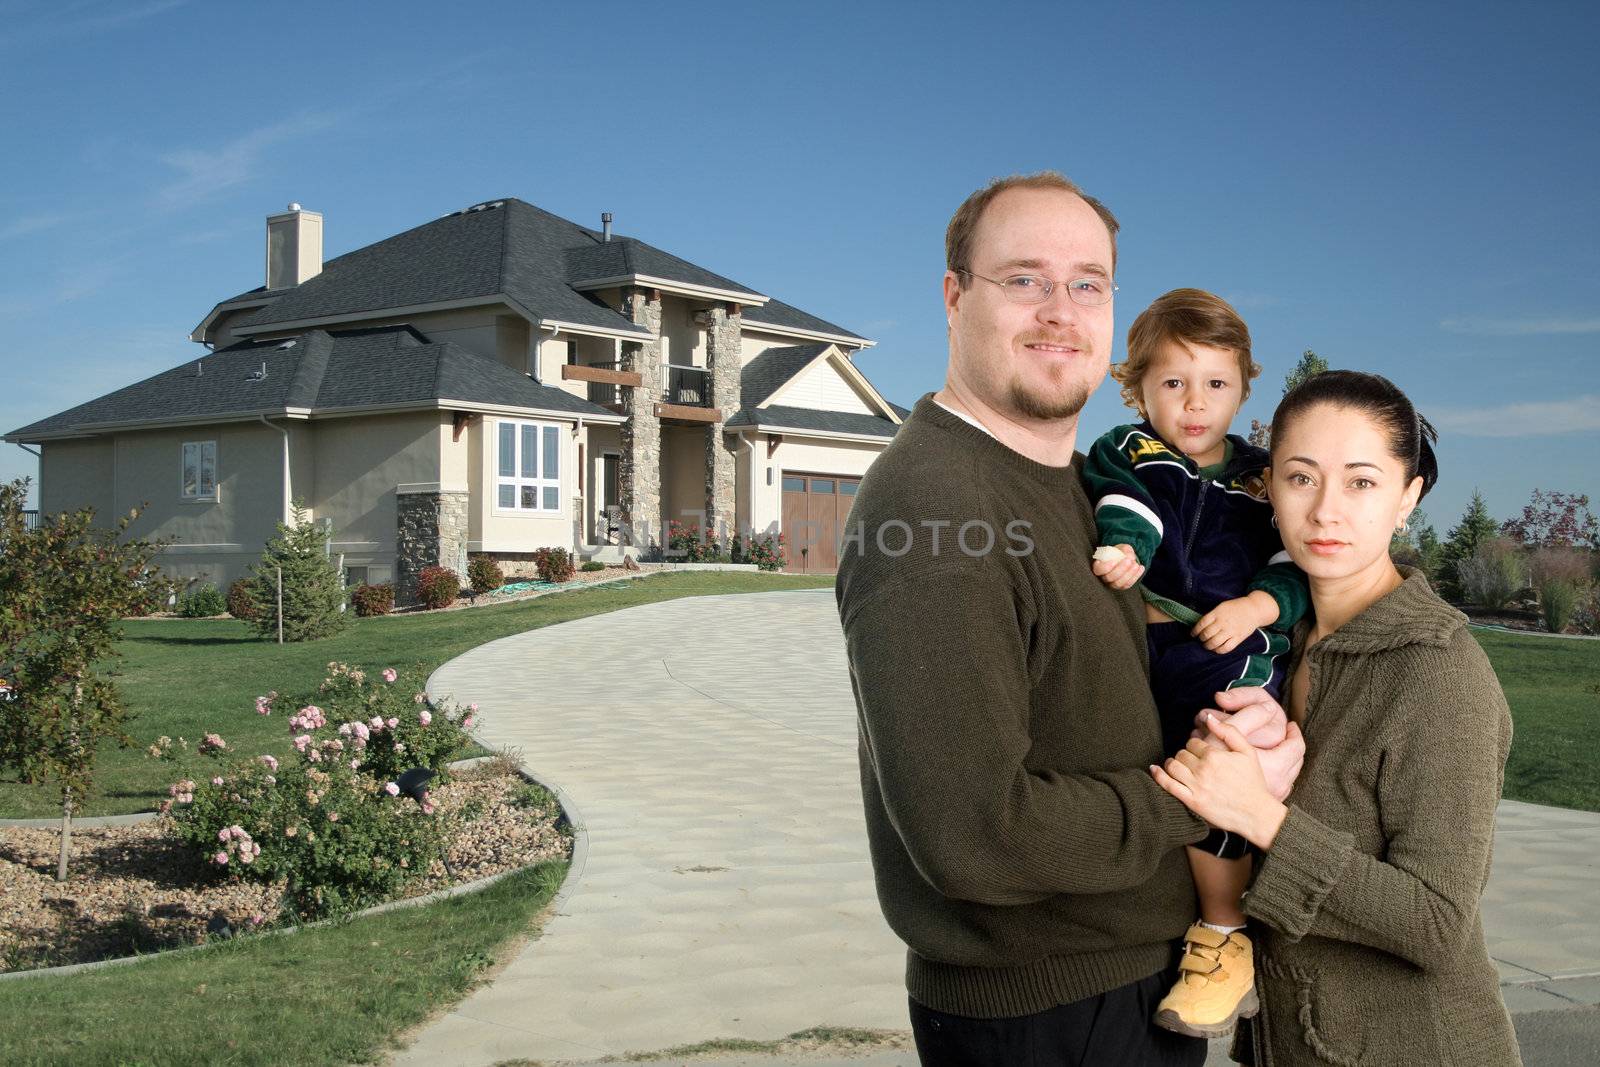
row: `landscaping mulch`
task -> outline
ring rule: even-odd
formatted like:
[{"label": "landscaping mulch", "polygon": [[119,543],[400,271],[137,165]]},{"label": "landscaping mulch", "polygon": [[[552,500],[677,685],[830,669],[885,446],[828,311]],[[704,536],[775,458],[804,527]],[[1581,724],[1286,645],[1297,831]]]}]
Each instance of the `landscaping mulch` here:
[{"label": "landscaping mulch", "polygon": [[[208,922],[220,915],[233,931],[248,931],[276,924],[283,888],[235,878],[204,861],[168,834],[163,819],[131,825],[74,829],[68,882],[56,882],[59,829],[0,827],[0,972],[88,962],[206,942]],[[437,814],[451,826],[446,851],[456,876],[452,882],[441,863],[406,887],[404,899],[551,859],[568,859],[571,843],[553,807],[522,807],[517,803],[529,783],[500,761],[457,772],[453,781],[432,791]]]}]

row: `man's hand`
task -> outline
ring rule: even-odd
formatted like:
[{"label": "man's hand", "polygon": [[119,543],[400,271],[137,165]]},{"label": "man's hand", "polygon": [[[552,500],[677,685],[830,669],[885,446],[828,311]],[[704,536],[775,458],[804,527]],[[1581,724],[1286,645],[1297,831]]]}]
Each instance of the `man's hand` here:
[{"label": "man's hand", "polygon": [[1223,601],[1200,619],[1191,632],[1213,653],[1224,654],[1233,651],[1241,641],[1258,628],[1269,625],[1277,620],[1279,613],[1277,602],[1267,593],[1256,589],[1243,597]]},{"label": "man's hand", "polygon": [[[1132,547],[1126,544],[1114,546],[1103,546],[1095,550],[1092,566],[1093,573],[1113,589],[1123,590],[1130,588],[1139,581],[1146,569],[1140,564]],[[1113,557],[1112,552],[1120,552],[1120,558]]]},{"label": "man's hand", "polygon": [[[1264,689],[1257,686],[1216,692],[1215,699],[1222,713],[1203,711],[1197,716],[1197,735],[1207,735],[1206,714],[1211,714],[1221,721],[1230,723],[1256,747],[1262,773],[1269,792],[1280,802],[1287,798],[1303,765],[1305,752],[1304,740],[1297,725],[1288,721],[1283,707]],[[1263,746],[1250,739],[1256,736],[1268,740],[1279,737],[1275,744]],[[1205,736],[1207,743],[1221,747],[1220,740]]]}]

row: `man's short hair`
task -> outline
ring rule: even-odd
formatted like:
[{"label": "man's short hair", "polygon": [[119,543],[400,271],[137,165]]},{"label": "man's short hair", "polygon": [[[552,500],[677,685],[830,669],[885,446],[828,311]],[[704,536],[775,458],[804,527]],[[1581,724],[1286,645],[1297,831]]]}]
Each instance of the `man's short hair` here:
[{"label": "man's short hair", "polygon": [[1251,380],[1261,374],[1261,367],[1253,361],[1248,327],[1232,306],[1214,294],[1194,288],[1181,288],[1169,292],[1158,298],[1136,318],[1130,327],[1127,340],[1128,360],[1110,367],[1111,376],[1121,385],[1120,393],[1126,405],[1143,413],[1141,383],[1147,369],[1161,347],[1168,342],[1205,345],[1234,352],[1239,362],[1242,390],[1241,402],[1249,397]]},{"label": "man's short hair", "polygon": [[958,274],[959,286],[964,289],[970,286],[970,261],[972,241],[983,212],[994,198],[1007,190],[1016,188],[1061,190],[1080,197],[1093,209],[1108,229],[1112,250],[1111,271],[1115,270],[1119,224],[1109,209],[1100,201],[1084,192],[1079,186],[1057,171],[1047,170],[1031,174],[996,178],[983,188],[972,193],[959,207],[948,225],[946,237],[947,269]]}]

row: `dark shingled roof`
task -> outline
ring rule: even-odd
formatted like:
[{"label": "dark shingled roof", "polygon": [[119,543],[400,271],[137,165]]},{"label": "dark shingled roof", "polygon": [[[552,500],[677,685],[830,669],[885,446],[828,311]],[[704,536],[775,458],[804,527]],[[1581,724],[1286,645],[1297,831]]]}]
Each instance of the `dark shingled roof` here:
[{"label": "dark shingled roof", "polygon": [[614,237],[610,242],[588,243],[566,251],[567,279],[571,285],[628,275],[643,275],[761,297],[758,292],[635,239]]},{"label": "dark shingled roof", "polygon": [[[31,441],[37,436],[85,431],[104,423],[165,425],[176,421],[269,414],[293,407],[317,410],[422,405],[443,400],[564,412],[588,416],[613,416],[608,410],[562,390],[538,384],[526,376],[450,342],[432,343],[409,326],[330,332],[315,330],[298,335],[287,348],[283,339],[241,342],[4,435],[10,440]],[[266,378],[250,380],[266,364]]]},{"label": "dark shingled roof", "polygon": [[842,327],[816,317],[776,299],[770,299],[764,306],[743,308],[743,319],[753,325],[766,324],[857,339],[865,342],[867,339]]},{"label": "dark shingled roof", "polygon": [[769,348],[741,369],[741,405],[746,408],[757,407],[831,346],[825,342],[797,346]]},{"label": "dark shingled roof", "polygon": [[746,407],[727,420],[725,426],[767,425],[800,430],[811,430],[893,438],[899,427],[885,417],[857,413],[830,411],[773,405],[756,409]]},{"label": "dark shingled roof", "polygon": [[643,332],[631,321],[593,297],[574,291],[568,283],[564,249],[600,244],[600,235],[524,202],[510,198],[493,206],[452,214],[328,261],[319,275],[288,291],[240,323],[245,328],[445,302],[507,297],[541,318],[625,332]]}]

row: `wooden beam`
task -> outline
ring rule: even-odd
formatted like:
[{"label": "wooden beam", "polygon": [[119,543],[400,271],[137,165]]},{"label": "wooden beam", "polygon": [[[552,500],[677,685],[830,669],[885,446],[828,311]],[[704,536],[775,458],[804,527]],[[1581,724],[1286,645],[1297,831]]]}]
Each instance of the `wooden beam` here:
[{"label": "wooden beam", "polygon": [[574,380],[607,384],[638,387],[642,386],[642,373],[638,372],[618,371],[605,368],[568,364],[561,366],[561,379],[566,380]]},{"label": "wooden beam", "polygon": [[713,424],[721,421],[722,415],[719,409],[666,403],[656,403],[654,412],[659,418],[699,423]]},{"label": "wooden beam", "polygon": [[453,415],[452,424],[452,441],[457,443],[460,439],[462,431],[473,422],[478,420],[480,416],[474,413],[455,411]]}]

